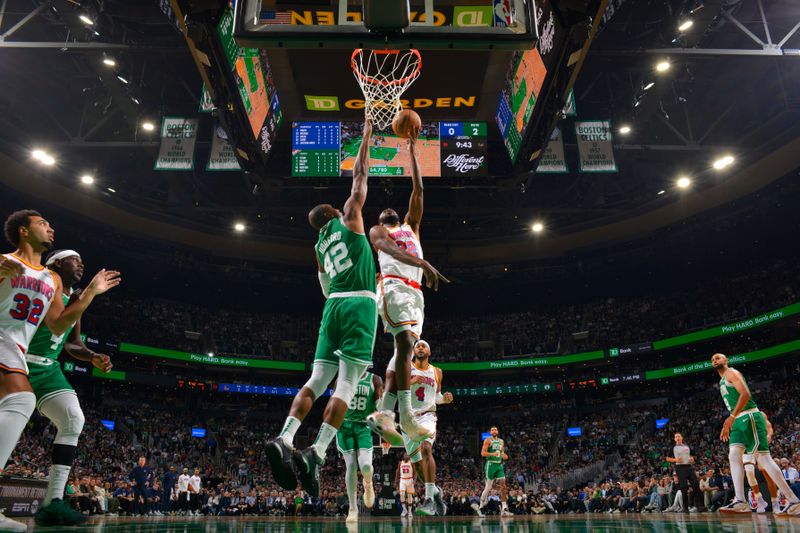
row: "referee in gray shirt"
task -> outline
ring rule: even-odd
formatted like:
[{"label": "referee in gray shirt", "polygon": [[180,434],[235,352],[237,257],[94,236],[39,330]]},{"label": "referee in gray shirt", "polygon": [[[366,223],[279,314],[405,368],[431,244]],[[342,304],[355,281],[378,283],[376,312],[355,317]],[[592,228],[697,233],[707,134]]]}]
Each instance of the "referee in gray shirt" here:
[{"label": "referee in gray shirt", "polygon": [[[694,459],[690,453],[690,448],[685,444],[681,433],[675,433],[674,437],[675,443],[673,450],[673,456],[666,458],[667,462],[674,463],[679,483],[679,488],[682,492],[683,498],[683,511],[688,513],[690,507],[687,481],[691,484],[693,491],[693,496],[694,504],[690,506],[698,511],[703,505],[703,497],[699,486],[699,482],[693,467]],[[700,505],[696,504],[701,501]]]}]

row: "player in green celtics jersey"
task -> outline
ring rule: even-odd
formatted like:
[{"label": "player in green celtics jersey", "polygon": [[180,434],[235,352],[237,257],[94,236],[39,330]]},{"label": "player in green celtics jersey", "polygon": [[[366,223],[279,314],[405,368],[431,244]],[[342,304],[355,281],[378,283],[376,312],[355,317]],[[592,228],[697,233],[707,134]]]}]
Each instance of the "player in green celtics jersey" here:
[{"label": "player in green celtics jersey", "polygon": [[778,466],[770,456],[767,432],[767,419],[760,411],[752,397],[744,377],[739,371],[728,366],[728,359],[724,354],[719,353],[712,355],[711,362],[712,366],[720,376],[720,390],[723,401],[730,414],[723,424],[720,437],[723,442],[729,442],[729,457],[735,493],[734,501],[719,510],[724,513],[751,513],[750,506],[746,503],[744,486],[745,464],[753,468],[750,484],[756,484],[754,468],[756,461],[760,468],[775,484],[788,501],[786,508],[776,514],[800,515],[800,501],[787,484]]},{"label": "player in green celtics jersey", "polygon": [[[295,397],[280,435],[267,443],[265,450],[275,482],[287,490],[295,490],[298,476],[304,490],[316,498],[319,494],[319,470],[324,461],[326,451],[341,425],[360,378],[371,362],[377,321],[376,271],[371,246],[365,234],[362,211],[367,194],[367,178],[372,127],[368,116],[364,125],[363,138],[354,167],[351,193],[342,212],[329,204],[317,205],[308,214],[309,223],[319,233],[315,248],[320,284],[327,300],[324,305],[311,377]],[[312,446],[302,451],[293,451],[294,435],[316,399],[324,393],[333,377],[337,376],[335,390],[324,411],[322,425]],[[297,470],[297,475],[292,468],[292,459]]]},{"label": "player in green celtics jersey", "polygon": [[490,492],[495,481],[498,482],[501,501],[501,509],[500,516],[512,516],[513,514],[507,509],[507,492],[505,480],[505,472],[503,463],[508,460],[508,456],[505,452],[505,448],[503,439],[498,438],[498,429],[495,425],[490,428],[491,436],[485,439],[481,451],[481,455],[485,460],[484,468],[485,480],[485,487],[481,495],[480,506],[473,505],[473,507],[479,515],[482,515],[481,509],[486,505]]},{"label": "player in green celtics jersey", "polygon": [[342,454],[346,467],[345,481],[349,504],[349,510],[346,522],[357,522],[358,518],[357,495],[357,483],[359,468],[363,476],[364,494],[364,505],[369,508],[374,507],[375,495],[373,484],[373,439],[371,430],[366,421],[367,416],[375,410],[376,403],[380,398],[383,392],[383,383],[380,377],[365,371],[364,375],[357,385],[355,394],[350,403],[343,422],[336,436],[338,450]]},{"label": "player in green celtics jersey", "polygon": [[[28,368],[28,379],[35,395],[38,410],[53,422],[57,429],[52,452],[52,462],[46,495],[35,516],[36,524],[46,526],[73,525],[85,522],[87,518],[63,501],[64,490],[76,453],[78,440],[84,424],[84,418],[76,393],[63,374],[58,359],[62,349],[76,359],[89,362],[106,373],[112,368],[109,356],[95,353],[85,346],[80,337],[80,319],[74,326],[61,335],[55,335],[44,323],[38,328],[28,347],[25,357]],[[72,250],[58,250],[50,253],[45,260],[45,265],[60,276],[63,284],[62,295],[64,306],[67,306],[73,293],[73,288],[82,278],[85,269],[80,255]]]}]

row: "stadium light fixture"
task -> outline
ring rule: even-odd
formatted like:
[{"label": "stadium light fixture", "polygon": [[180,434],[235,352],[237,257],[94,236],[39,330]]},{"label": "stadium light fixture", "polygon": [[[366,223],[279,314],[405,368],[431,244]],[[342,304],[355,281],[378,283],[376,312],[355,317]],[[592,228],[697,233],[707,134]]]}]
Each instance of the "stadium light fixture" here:
[{"label": "stadium light fixture", "polygon": [[620,134],[625,135],[629,134],[632,130],[632,129],[628,124],[621,126],[618,131]]},{"label": "stadium light fixture", "polygon": [[50,155],[46,152],[40,149],[36,149],[31,152],[32,157],[47,166],[51,166],[55,164],[55,159]]},{"label": "stadium light fixture", "polygon": [[155,127],[154,123],[150,121],[144,121],[142,124],[142,128],[146,131],[150,132],[154,131]]},{"label": "stadium light fixture", "polygon": [[214,352],[208,352],[207,354],[209,357],[213,357],[215,356]]},{"label": "stadium light fixture", "polygon": [[663,60],[656,64],[656,70],[659,72],[665,72],[669,70],[671,66],[670,62],[666,60]]},{"label": "stadium light fixture", "polygon": [[90,26],[94,25],[94,21],[88,16],[84,14],[80,14],[79,17],[81,21]]},{"label": "stadium light fixture", "polygon": [[693,25],[693,20],[691,19],[687,19],[681,23],[678,27],[679,32],[684,32],[690,29]]},{"label": "stadium light fixture", "polygon": [[544,230],[544,226],[542,222],[537,222],[532,223],[531,230],[535,233],[540,233]]},{"label": "stadium light fixture", "polygon": [[718,170],[721,170],[731,165],[735,160],[733,156],[728,154],[720,158],[713,162],[713,167]]},{"label": "stadium light fixture", "polygon": [[114,188],[108,187],[107,190],[108,191],[112,193],[116,193],[117,192]]},{"label": "stadium light fixture", "polygon": [[129,84],[128,80],[121,76],[117,76],[117,77],[122,83],[126,85]]},{"label": "stadium light fixture", "polygon": [[660,190],[657,194],[657,195],[661,195],[665,194],[666,191],[662,189],[663,190]]},{"label": "stadium light fixture", "polygon": [[244,232],[246,228],[245,224],[241,222],[238,222],[234,224],[234,230],[238,232]]},{"label": "stadium light fixture", "polygon": [[89,185],[93,184],[95,180],[93,176],[87,174],[82,176],[81,175],[80,181],[81,179],[81,183],[85,185]]},{"label": "stadium light fixture", "polygon": [[655,84],[656,83],[652,81],[648,83],[643,87],[643,91],[647,91],[653,87],[654,87]]},{"label": "stadium light fixture", "polygon": [[105,57],[103,60],[103,64],[105,64],[107,66],[112,67],[116,66],[116,62],[113,58],[109,57]]},{"label": "stadium light fixture", "polygon": [[682,189],[686,189],[690,186],[692,182],[689,178],[684,176],[685,177],[680,177],[676,182],[677,186]]}]

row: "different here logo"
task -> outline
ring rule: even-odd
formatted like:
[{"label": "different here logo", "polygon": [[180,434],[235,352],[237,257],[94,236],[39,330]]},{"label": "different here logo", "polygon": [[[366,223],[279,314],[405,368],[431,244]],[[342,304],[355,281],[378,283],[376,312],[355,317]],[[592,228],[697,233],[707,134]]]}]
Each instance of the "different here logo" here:
[{"label": "different here logo", "polygon": [[338,96],[322,96],[304,95],[307,109],[311,111],[340,111]]}]

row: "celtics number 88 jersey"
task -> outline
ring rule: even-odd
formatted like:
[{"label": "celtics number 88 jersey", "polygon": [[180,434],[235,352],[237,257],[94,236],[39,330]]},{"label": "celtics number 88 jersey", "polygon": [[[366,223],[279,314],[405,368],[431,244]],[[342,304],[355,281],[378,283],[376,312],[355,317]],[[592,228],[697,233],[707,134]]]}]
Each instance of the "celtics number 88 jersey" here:
[{"label": "celtics number 88 jersey", "polygon": [[364,378],[357,384],[356,393],[350,403],[344,419],[351,422],[365,422],[367,417],[376,410],[373,378],[373,374],[368,372]]},{"label": "celtics number 88 jersey", "polygon": [[319,262],[330,279],[330,285],[329,294],[363,291],[375,292],[376,285],[375,268],[371,248],[366,235],[354,232],[348,229],[341,218],[331,219],[320,231],[318,240],[315,248]]}]

